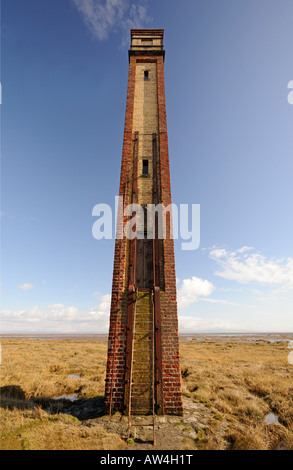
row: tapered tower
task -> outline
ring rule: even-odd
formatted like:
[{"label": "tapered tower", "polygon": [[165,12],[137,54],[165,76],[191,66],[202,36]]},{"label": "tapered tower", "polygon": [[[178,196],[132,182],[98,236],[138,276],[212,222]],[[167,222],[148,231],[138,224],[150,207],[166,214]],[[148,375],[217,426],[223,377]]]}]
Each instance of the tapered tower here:
[{"label": "tapered tower", "polygon": [[[131,415],[144,414],[182,414],[182,400],[179,347],[174,249],[173,239],[170,235],[172,228],[172,219],[171,212],[167,210],[165,221],[165,239],[159,236],[159,215],[154,216],[152,224],[146,223],[148,206],[162,204],[166,209],[171,203],[171,197],[166,108],[165,100],[163,30],[142,29],[131,31],[131,47],[129,51],[129,72],[120,186],[121,211],[123,215],[119,232],[121,237],[116,238],[110,319],[105,400],[106,408],[110,414],[117,409]],[[124,209],[131,204],[137,204],[142,208],[136,222],[136,237],[132,238],[121,232],[128,224],[131,214]]]}]

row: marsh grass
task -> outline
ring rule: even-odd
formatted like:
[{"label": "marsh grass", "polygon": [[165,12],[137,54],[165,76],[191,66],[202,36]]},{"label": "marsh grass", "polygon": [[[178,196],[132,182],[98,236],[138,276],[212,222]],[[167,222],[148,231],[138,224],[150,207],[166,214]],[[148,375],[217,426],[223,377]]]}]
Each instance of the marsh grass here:
[{"label": "marsh grass", "polygon": [[[287,358],[288,354],[287,343],[221,343],[199,344],[181,343],[181,353],[183,376],[183,392],[193,400],[202,403],[212,411],[216,420],[205,429],[199,439],[198,448],[203,449],[262,450],[285,448],[293,450],[293,367],[289,364]],[[268,425],[265,421],[265,417],[270,411],[278,415],[279,423]]]},{"label": "marsh grass", "polygon": [[[293,449],[293,366],[287,362],[288,351],[285,343],[261,343],[257,344],[243,343],[193,343],[181,342],[181,351],[183,394],[206,409],[205,424],[197,428],[197,437],[194,443],[197,449],[257,450],[282,449]],[[64,413],[68,401],[53,399],[65,395],[77,394],[80,401],[104,395],[104,385],[106,366],[107,342],[67,341],[49,341],[18,339],[2,339],[1,391],[1,449],[28,450],[120,449],[125,448],[125,442],[118,436],[105,431],[98,423],[92,426]],[[265,417],[271,411],[278,416],[279,422],[270,425],[265,422]],[[68,378],[71,374],[81,378]]]},{"label": "marsh grass", "polygon": [[[125,444],[118,436],[110,434],[98,427],[90,428],[72,416],[68,416],[63,413],[64,407],[69,403],[65,400],[54,400],[58,396],[77,394],[79,399],[87,399],[104,394],[104,385],[106,362],[107,342],[45,341],[37,340],[3,339],[2,344],[1,393],[1,450],[51,450],[72,450],[79,449],[84,450],[124,448]],[[79,375],[80,379],[67,377],[70,375]]]}]

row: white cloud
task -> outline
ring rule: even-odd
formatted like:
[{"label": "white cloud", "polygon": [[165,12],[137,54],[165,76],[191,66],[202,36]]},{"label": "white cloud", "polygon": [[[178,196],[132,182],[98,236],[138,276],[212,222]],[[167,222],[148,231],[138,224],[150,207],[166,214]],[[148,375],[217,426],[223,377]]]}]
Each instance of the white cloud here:
[{"label": "white cloud", "polygon": [[235,331],[239,329],[239,326],[235,323],[218,319],[204,319],[196,317],[186,316],[179,316],[179,329],[181,333],[188,332],[188,331],[193,332],[201,332],[224,331],[226,332],[231,331]]},{"label": "white cloud", "polygon": [[71,0],[81,14],[85,23],[94,36],[100,40],[105,40],[109,35],[113,31],[121,30],[123,34],[123,44],[125,41],[125,33],[129,39],[129,29],[134,28],[140,28],[151,21],[151,18],[147,15],[147,10],[142,1],[133,3],[128,0]]},{"label": "white cloud", "polygon": [[110,309],[111,295],[107,294],[102,296],[101,301],[99,307],[100,310],[106,312],[108,312]]},{"label": "white cloud", "polygon": [[34,289],[35,285],[28,283],[24,283],[26,284],[18,285],[18,288],[24,291],[28,291],[29,290]]},{"label": "white cloud", "polygon": [[181,287],[178,291],[178,307],[181,309],[185,308],[192,304],[198,301],[200,296],[206,297],[210,295],[214,291],[214,287],[212,283],[206,280],[194,276],[190,279],[184,279]]},{"label": "white cloud", "polygon": [[245,253],[254,249],[252,248],[254,247],[244,246],[236,251],[238,251],[238,253]]},{"label": "white cloud", "polygon": [[68,306],[61,304],[54,304],[50,305],[45,309],[41,309],[37,306],[30,309],[17,310],[5,309],[1,310],[2,330],[11,332],[15,331],[30,332],[50,332],[63,333],[67,332],[76,333],[107,333],[109,325],[110,299],[111,295],[103,295],[99,304],[86,311],[83,311],[74,306]]},{"label": "white cloud", "polygon": [[216,275],[229,280],[234,280],[242,284],[246,284],[256,282],[265,285],[275,285],[287,289],[293,289],[293,258],[269,259],[262,255],[256,252],[252,252],[253,248],[245,246],[233,252],[229,252],[224,249],[212,249],[209,254],[211,258],[217,262],[222,270],[214,272]]},{"label": "white cloud", "polygon": [[221,248],[216,248],[210,251],[210,255],[212,258],[217,260],[218,259],[225,257],[227,255],[227,251],[225,249]]}]

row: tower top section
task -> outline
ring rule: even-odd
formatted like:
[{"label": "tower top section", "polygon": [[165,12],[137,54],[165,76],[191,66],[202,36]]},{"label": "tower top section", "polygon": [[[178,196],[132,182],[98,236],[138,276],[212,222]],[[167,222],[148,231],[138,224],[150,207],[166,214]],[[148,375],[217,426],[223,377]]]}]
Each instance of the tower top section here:
[{"label": "tower top section", "polygon": [[166,55],[163,47],[164,29],[131,29],[131,44],[130,48],[129,55]]}]

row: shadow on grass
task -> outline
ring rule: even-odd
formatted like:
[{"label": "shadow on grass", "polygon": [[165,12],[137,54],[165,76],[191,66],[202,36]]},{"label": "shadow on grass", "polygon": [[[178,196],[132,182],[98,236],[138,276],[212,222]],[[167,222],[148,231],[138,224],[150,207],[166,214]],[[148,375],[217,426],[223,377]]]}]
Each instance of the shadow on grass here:
[{"label": "shadow on grass", "polygon": [[77,399],[73,402],[67,398],[63,398],[57,399],[45,397],[33,397],[27,398],[25,393],[20,386],[14,385],[0,387],[0,406],[5,409],[14,410],[32,410],[40,408],[51,415],[61,413],[71,415],[77,418],[81,421],[98,418],[106,414],[105,413],[104,396],[100,396],[89,399]]}]

